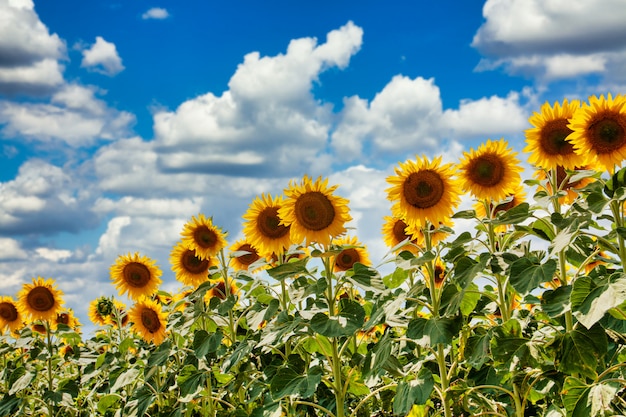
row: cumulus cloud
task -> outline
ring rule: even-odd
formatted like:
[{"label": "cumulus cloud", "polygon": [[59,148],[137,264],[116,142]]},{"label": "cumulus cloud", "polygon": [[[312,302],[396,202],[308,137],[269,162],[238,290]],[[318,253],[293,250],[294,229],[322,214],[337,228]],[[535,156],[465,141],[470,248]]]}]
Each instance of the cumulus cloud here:
[{"label": "cumulus cloud", "polygon": [[277,175],[290,175],[308,170],[322,172],[329,168],[326,144],[331,122],[331,108],[318,103],[312,96],[312,87],[321,72],[332,67],[344,68],[351,56],[359,50],[362,40],[362,29],[350,22],[340,28],[327,34],[326,43],[318,44],[315,38],[303,38],[290,41],[286,53],[273,56],[262,56],[257,52],[247,54],[230,80],[229,89],[219,96],[209,93],[185,102],[174,111],[159,111],[154,116],[154,132],[159,155],[159,165],[164,171],[180,172],[223,173],[227,175],[267,177]]},{"label": "cumulus cloud", "polygon": [[[626,55],[626,27],[623,23],[626,19],[626,10],[623,0],[582,0],[574,3],[563,0],[487,0],[482,11],[486,21],[475,34],[472,45],[485,56],[477,68],[481,70],[503,67],[511,73],[533,76],[548,80],[570,78],[593,73],[599,74],[611,69],[613,62],[624,62]],[[621,73],[608,71],[607,77],[617,76],[622,77]]]},{"label": "cumulus cloud", "polygon": [[34,9],[33,1],[28,0],[0,0],[0,93],[40,93],[45,92],[62,83],[63,78],[62,74],[63,68],[58,61],[65,58],[66,48],[65,44],[57,34],[50,34],[49,30],[40,20]]},{"label": "cumulus cloud", "polygon": [[116,47],[114,43],[108,42],[98,35],[96,41],[91,47],[82,51],[83,57],[81,66],[100,73],[110,76],[116,75],[117,74],[125,69]]},{"label": "cumulus cloud", "polygon": [[110,140],[126,135],[135,120],[135,116],[127,112],[119,111],[108,107],[104,101],[96,97],[97,90],[91,87],[87,87],[76,84],[66,84],[53,94],[49,102],[40,103],[30,102],[0,101],[0,124],[3,124],[2,132],[5,137],[24,137],[34,141],[42,142],[59,141],[72,147],[78,147],[89,146],[99,139]]},{"label": "cumulus cloud", "polygon": [[95,227],[99,221],[99,217],[89,208],[91,204],[91,193],[88,185],[66,172],[62,168],[40,160],[30,159],[21,166],[17,175],[14,179],[0,184],[0,234],[7,236],[28,235],[36,237],[55,234],[61,232],[69,232],[74,233],[87,228]]},{"label": "cumulus cloud", "polygon": [[163,8],[155,7],[154,8],[150,8],[149,10],[142,14],[142,19],[146,20],[149,19],[153,19],[162,20],[167,18],[170,16],[167,10]]}]

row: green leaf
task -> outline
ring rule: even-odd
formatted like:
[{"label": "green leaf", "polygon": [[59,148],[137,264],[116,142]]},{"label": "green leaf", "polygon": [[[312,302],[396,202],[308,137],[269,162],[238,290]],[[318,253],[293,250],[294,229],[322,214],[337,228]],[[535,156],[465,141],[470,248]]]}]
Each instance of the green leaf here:
[{"label": "green leaf", "polygon": [[555,237],[552,242],[551,247],[551,255],[554,255],[567,248],[571,243],[574,239],[575,236],[579,234],[578,222],[574,222],[573,224],[566,228],[560,231]]},{"label": "green leaf", "polygon": [[385,289],[385,285],[384,285],[379,273],[376,269],[369,267],[357,262],[353,267],[353,275],[347,275],[347,279],[354,282],[358,286],[365,290],[380,291]]},{"label": "green leaf", "polygon": [[596,369],[602,357],[606,354],[608,347],[607,337],[605,331],[599,323],[588,329],[583,329],[577,328],[565,334],[559,336],[556,340],[558,370],[570,375],[577,373],[595,380],[597,377]]},{"label": "green leaf", "polygon": [[414,404],[421,405],[427,403],[434,386],[434,379],[430,370],[426,367],[422,367],[416,379],[409,381],[399,381],[393,403],[393,411],[395,415],[406,415],[412,408]]},{"label": "green leaf", "polygon": [[131,400],[127,404],[128,411],[123,414],[132,417],[142,417],[146,415],[146,411],[156,398],[154,394],[151,389],[146,386],[142,386],[137,390],[134,393]]},{"label": "green leaf", "polygon": [[568,417],[590,417],[591,406],[588,400],[589,386],[585,384],[582,380],[572,377],[567,377],[564,384],[562,400],[567,412]]},{"label": "green leaf", "polygon": [[510,209],[502,213],[504,214],[499,215],[497,219],[493,221],[493,225],[505,225],[516,224],[520,223],[524,221],[530,217],[529,204],[527,203],[522,203],[517,206]]},{"label": "green leaf", "polygon": [[434,346],[438,344],[444,344],[449,345],[460,330],[462,326],[462,315],[454,318],[440,318],[436,317],[428,318],[419,318],[411,320],[408,325],[407,332],[407,337],[414,340],[417,343],[423,346]]},{"label": "green leaf", "polygon": [[574,315],[580,323],[589,328],[599,321],[607,311],[622,304],[626,299],[626,275],[622,273],[616,273],[611,275],[608,279],[599,281],[586,276],[578,278],[574,282],[571,297],[571,302]]},{"label": "green leaf", "polygon": [[180,389],[180,393],[182,397],[192,396],[202,389],[205,381],[207,373],[204,371],[198,370],[192,365],[185,365],[177,377],[177,383]]},{"label": "green leaf", "polygon": [[160,344],[156,350],[152,353],[148,359],[147,365],[146,369],[155,366],[159,366],[165,364],[169,358],[171,354],[171,349],[172,343],[168,338],[162,343]]},{"label": "green leaf", "polygon": [[10,416],[15,415],[16,411],[18,410],[19,406],[22,401],[22,399],[13,395],[5,395],[0,401],[0,415],[6,416]]},{"label": "green leaf", "polygon": [[541,297],[541,308],[549,317],[554,318],[560,316],[570,309],[570,297],[572,290],[572,285],[566,285],[553,290],[545,290]]},{"label": "green leaf", "polygon": [[490,343],[492,334],[488,331],[483,334],[476,334],[469,337],[465,347],[465,357],[469,365],[479,370],[490,357]]},{"label": "green leaf", "polygon": [[224,373],[228,373],[231,369],[233,367],[239,363],[243,358],[248,357],[253,347],[252,342],[248,341],[242,341],[237,347],[231,355],[223,363],[220,370]]},{"label": "green leaf", "polygon": [[101,414],[105,414],[108,410],[114,411],[119,409],[119,403],[122,398],[119,394],[108,394],[101,397],[98,401],[97,405],[97,409]]},{"label": "green leaf", "polygon": [[472,281],[477,274],[484,271],[487,261],[486,257],[480,257],[478,262],[468,257],[463,257],[459,259],[454,267],[453,281],[462,288],[466,288]]},{"label": "green leaf", "polygon": [[135,381],[140,374],[141,373],[140,369],[136,368],[130,368],[118,376],[110,390],[112,392],[117,392],[123,387]]},{"label": "green leaf", "polygon": [[271,277],[279,281],[287,278],[291,278],[297,275],[306,274],[308,273],[306,266],[308,262],[308,258],[293,260],[277,266],[273,268],[268,269],[267,272]]},{"label": "green leaf", "polygon": [[361,305],[355,301],[347,299],[341,299],[339,307],[339,314],[335,317],[330,317],[322,313],[315,314],[311,320],[310,324],[313,331],[328,337],[333,337],[350,336],[354,334],[363,326],[365,317],[365,311]]},{"label": "green leaf", "polygon": [[284,397],[294,395],[304,399],[310,397],[315,391],[322,378],[322,369],[319,367],[314,367],[308,370],[307,374],[301,374],[289,367],[285,367],[278,370],[270,382],[270,392],[273,399],[277,400]]},{"label": "green leaf", "polygon": [[476,214],[475,210],[463,210],[465,211],[460,211],[453,214],[452,218],[457,219],[474,219],[476,218]]},{"label": "green leaf", "polygon": [[604,413],[613,411],[611,404],[616,394],[620,388],[618,384],[606,384],[600,383],[592,386],[589,391],[588,398],[588,402],[591,402],[591,416],[604,415],[611,415]]},{"label": "green leaf", "polygon": [[541,283],[548,282],[552,280],[556,271],[557,265],[555,259],[550,259],[543,264],[534,262],[530,259],[526,257],[522,257],[513,262],[509,269],[510,282],[514,289],[522,295],[525,295],[536,289]]},{"label": "green leaf", "polygon": [[393,289],[398,287],[404,283],[408,277],[408,273],[405,269],[401,268],[396,268],[393,273],[388,275],[383,278],[383,282],[387,288]]},{"label": "green leaf", "polygon": [[22,367],[18,367],[11,375],[10,381],[12,380],[9,391],[8,392],[10,396],[28,387],[33,380],[38,374],[34,372],[27,371]]}]

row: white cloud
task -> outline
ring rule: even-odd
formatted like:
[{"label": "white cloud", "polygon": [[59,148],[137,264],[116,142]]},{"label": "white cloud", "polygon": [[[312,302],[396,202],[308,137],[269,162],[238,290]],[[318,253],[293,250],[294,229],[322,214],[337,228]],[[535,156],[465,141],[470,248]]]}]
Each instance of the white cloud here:
[{"label": "white cloud", "polygon": [[[362,40],[362,30],[351,22],[329,33],[325,43],[318,45],[315,38],[302,38],[291,41],[285,54],[261,57],[258,52],[248,53],[230,80],[229,89],[220,96],[208,93],[183,103],[174,112],[160,111],[154,115],[154,128],[160,168],[178,172],[224,173],[228,175],[260,176],[291,175],[307,169],[327,171],[329,159],[326,155],[326,143],[330,127],[331,108],[315,101],[310,90],[320,73],[330,67],[344,68],[352,55],[359,50]],[[298,146],[293,146],[296,139]]]},{"label": "white cloud", "polygon": [[475,34],[472,45],[487,57],[476,67],[480,70],[503,66],[511,73],[534,76],[547,81],[564,78],[572,78],[592,73],[602,74],[609,79],[624,76],[614,71],[606,72],[614,61],[623,62],[626,57],[626,8],[623,0],[581,0],[574,2],[563,0],[487,0],[482,11],[486,21]]},{"label": "white cloud", "polygon": [[83,58],[81,66],[106,75],[111,76],[116,75],[124,69],[121,58],[118,54],[117,49],[114,43],[108,42],[98,35],[96,38],[96,42],[88,49],[82,50]]},{"label": "white cloud", "polygon": [[8,137],[24,137],[39,142],[60,141],[72,147],[91,146],[97,139],[111,140],[126,135],[135,120],[134,115],[109,108],[105,102],[95,97],[96,89],[74,84],[66,84],[52,96],[49,103],[43,103],[4,101],[0,101],[0,123],[5,124],[1,132]]},{"label": "white cloud", "polygon": [[34,10],[33,1],[0,0],[0,92],[16,93],[20,92],[35,93],[46,91],[61,83],[63,67],[57,61],[65,58],[66,46],[57,34],[50,34],[47,27],[42,23]]},{"label": "white cloud", "polygon": [[27,255],[26,251],[21,248],[20,242],[14,239],[8,238],[0,238],[0,246],[2,249],[0,252],[0,262],[10,260],[26,259]]},{"label": "white cloud", "polygon": [[163,8],[155,7],[154,7],[142,14],[142,19],[146,20],[149,19],[153,19],[162,20],[167,18],[170,16],[167,10]]}]

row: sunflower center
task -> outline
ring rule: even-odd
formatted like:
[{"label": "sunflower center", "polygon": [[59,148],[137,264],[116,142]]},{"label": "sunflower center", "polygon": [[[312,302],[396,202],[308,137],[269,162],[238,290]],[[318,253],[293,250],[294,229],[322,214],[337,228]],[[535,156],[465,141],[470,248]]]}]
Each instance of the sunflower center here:
[{"label": "sunflower center", "polygon": [[96,311],[97,309],[97,313],[102,317],[106,317],[108,316],[112,313],[113,307],[113,303],[109,300],[105,298],[98,300]]},{"label": "sunflower center", "polygon": [[69,318],[70,318],[69,314],[65,313],[61,313],[57,315],[57,323],[68,325],[69,323]]},{"label": "sunflower center", "polygon": [[430,170],[424,170],[410,174],[404,183],[404,195],[408,203],[413,206],[420,209],[426,209],[435,206],[442,198],[444,191],[444,182],[437,172]]},{"label": "sunflower center", "polygon": [[209,259],[201,259],[197,257],[194,250],[187,250],[183,255],[181,261],[183,268],[190,273],[194,274],[198,274],[203,272],[208,271],[209,265]]},{"label": "sunflower center", "polygon": [[290,230],[288,226],[282,225],[280,223],[280,219],[278,216],[278,208],[274,207],[267,207],[259,214],[257,223],[261,234],[272,239],[277,239],[282,237],[289,233]]},{"label": "sunflower center", "polygon": [[53,294],[48,288],[42,287],[34,287],[28,294],[27,298],[27,302],[30,308],[37,311],[42,312],[48,311],[54,307],[55,303],[55,299]]},{"label": "sunflower center", "polygon": [[354,266],[354,264],[360,260],[359,252],[354,248],[350,248],[348,249],[343,249],[340,253],[336,258],[335,263],[338,268],[342,271],[348,270]]},{"label": "sunflower center", "polygon": [[402,220],[398,220],[394,223],[393,230],[393,234],[395,238],[398,242],[401,242],[410,237],[410,236],[406,234],[405,230],[407,226],[406,223]]},{"label": "sunflower center", "polygon": [[217,244],[218,240],[218,236],[214,231],[203,225],[195,229],[193,234],[194,240],[198,245],[204,248],[209,248],[213,247]]},{"label": "sunflower center", "polygon": [[435,267],[434,276],[434,280],[436,285],[439,286],[442,284],[445,278],[445,269],[440,265],[436,265]]},{"label": "sunflower center", "polygon": [[619,115],[608,114],[591,123],[589,127],[590,138],[593,148],[599,153],[610,153],[617,149],[621,148],[626,142],[626,118]]},{"label": "sunflower center", "polygon": [[32,327],[33,331],[35,331],[42,334],[46,334],[46,329],[45,325],[41,324],[34,324]]},{"label": "sunflower center", "polygon": [[15,306],[11,303],[6,302],[2,302],[1,304],[0,302],[0,317],[7,322],[12,322],[18,319],[18,312]]},{"label": "sunflower center", "polygon": [[257,252],[255,248],[254,248],[249,244],[244,244],[237,250],[242,251],[250,252],[249,253],[237,257],[237,260],[244,265],[248,266],[260,259],[260,257]]},{"label": "sunflower center", "polygon": [[148,308],[144,308],[141,313],[141,319],[143,326],[147,330],[151,333],[156,333],[161,327],[161,323],[158,314],[153,310]]},{"label": "sunflower center", "polygon": [[573,131],[567,125],[567,119],[550,120],[541,130],[541,140],[540,138],[541,147],[546,154],[553,155],[569,155],[574,153],[574,146],[566,139]]},{"label": "sunflower center", "polygon": [[149,283],[151,279],[151,275],[150,271],[147,266],[141,263],[135,262],[130,262],[125,266],[123,270],[124,280],[131,286],[137,288],[141,288],[145,286]]},{"label": "sunflower center", "polygon": [[486,187],[491,187],[500,183],[504,176],[505,170],[505,166],[501,158],[494,154],[484,154],[474,159],[470,165],[468,171],[468,176],[473,183]]},{"label": "sunflower center", "polygon": [[303,193],[296,201],[295,206],[295,215],[299,223],[308,230],[319,231],[324,229],[331,225],[335,217],[335,210],[332,204],[326,195],[318,191]]}]

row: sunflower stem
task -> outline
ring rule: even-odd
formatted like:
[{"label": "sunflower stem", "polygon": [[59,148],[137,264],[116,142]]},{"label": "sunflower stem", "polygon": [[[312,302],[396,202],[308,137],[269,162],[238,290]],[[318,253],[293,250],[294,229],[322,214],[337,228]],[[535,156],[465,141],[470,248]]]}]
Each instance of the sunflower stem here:
[{"label": "sunflower stem", "polygon": [[[48,355],[47,360],[48,364],[47,368],[48,380],[48,388],[51,393],[53,392],[53,387],[52,364],[52,338],[50,324],[48,320],[44,321],[45,326],[47,343]],[[54,416],[54,405],[50,403],[47,403],[48,408],[50,417]]]},{"label": "sunflower stem", "polygon": [[[224,281],[225,295],[224,293],[225,300],[231,296],[231,284],[230,280],[228,276],[229,269],[228,268],[228,262],[226,261],[226,257],[223,247],[219,253],[220,262],[222,267],[222,273]],[[229,319],[229,334],[231,342],[234,344],[236,340],[236,331],[234,318],[232,309],[230,309],[228,313]]]}]

